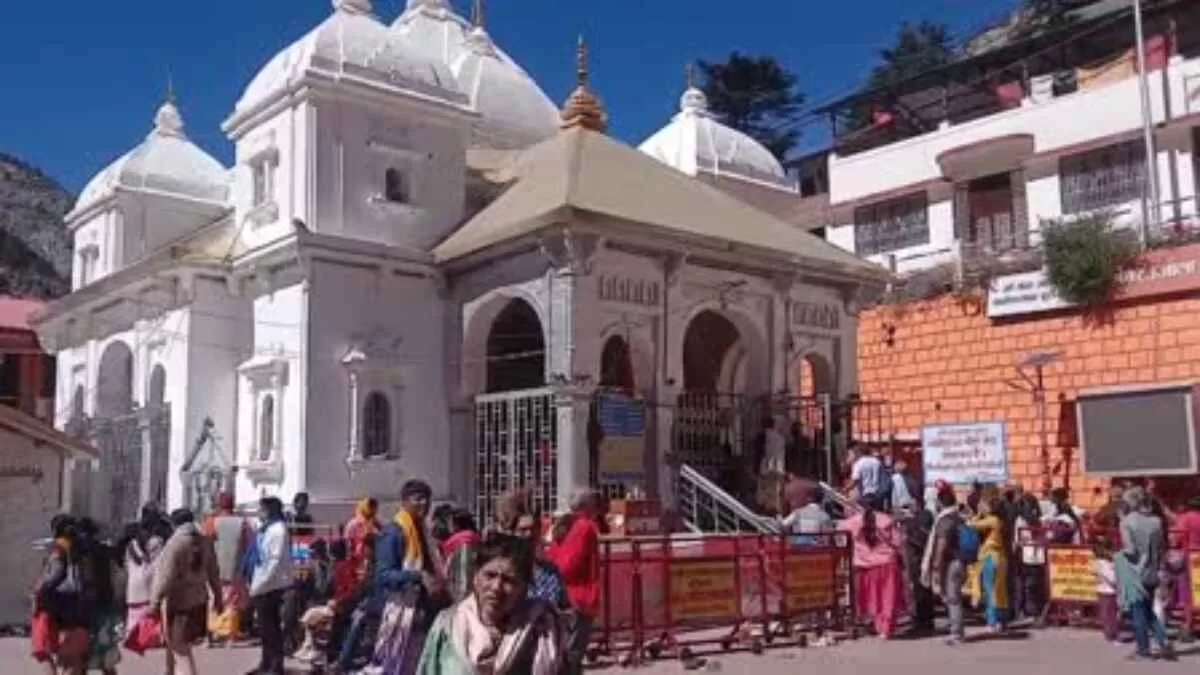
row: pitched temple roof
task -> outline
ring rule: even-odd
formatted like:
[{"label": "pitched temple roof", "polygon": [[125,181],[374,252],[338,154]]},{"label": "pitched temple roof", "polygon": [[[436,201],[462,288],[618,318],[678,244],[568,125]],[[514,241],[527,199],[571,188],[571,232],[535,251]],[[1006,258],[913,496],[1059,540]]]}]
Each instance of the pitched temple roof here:
[{"label": "pitched temple roof", "polygon": [[886,271],[800,229],[678,171],[606,135],[581,126],[571,127],[525,152],[513,169],[514,179],[509,189],[435,248],[434,255],[439,262],[453,261],[502,243],[530,235],[552,224],[565,222],[572,215],[594,215],[643,226],[653,233],[706,240],[719,248],[740,247],[800,265],[830,269],[868,279],[885,279]]}]

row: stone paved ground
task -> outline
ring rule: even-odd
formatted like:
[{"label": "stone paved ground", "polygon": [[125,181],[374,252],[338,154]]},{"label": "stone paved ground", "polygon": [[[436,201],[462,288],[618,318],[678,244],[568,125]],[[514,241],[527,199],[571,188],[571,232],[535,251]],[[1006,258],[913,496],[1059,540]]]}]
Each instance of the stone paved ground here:
[{"label": "stone paved ground", "polygon": [[[887,666],[887,675],[939,675],[945,673],[960,675],[1119,675],[1138,673],[1150,668],[1155,672],[1195,672],[1200,662],[1200,646],[1183,646],[1179,663],[1132,663],[1124,660],[1130,649],[1108,645],[1094,632],[1070,630],[1047,630],[1003,640],[978,641],[952,648],[935,639],[883,642],[869,638],[825,648],[771,650],[760,656],[745,654],[711,656],[703,669],[709,672],[753,673],[757,675],[793,675],[798,672],[819,672],[823,675],[850,675]],[[255,652],[244,649],[201,651],[199,663],[201,675],[241,675],[254,664]],[[4,675],[39,675],[39,670],[27,659],[27,644],[24,640],[0,639],[0,672]],[[161,653],[145,658],[127,655],[120,668],[121,675],[162,675]],[[651,674],[684,672],[679,662],[661,662],[638,670]],[[610,667],[607,672],[619,673],[621,669]]]}]

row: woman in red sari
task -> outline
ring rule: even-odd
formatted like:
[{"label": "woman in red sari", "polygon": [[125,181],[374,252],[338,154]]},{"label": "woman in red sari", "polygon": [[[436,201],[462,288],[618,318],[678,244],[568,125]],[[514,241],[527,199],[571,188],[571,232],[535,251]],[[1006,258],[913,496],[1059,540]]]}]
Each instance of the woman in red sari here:
[{"label": "woman in red sari", "polygon": [[891,516],[875,511],[870,505],[864,505],[863,510],[838,524],[838,529],[849,533],[852,538],[856,611],[859,617],[872,619],[877,634],[884,639],[891,639],[904,604],[903,582],[901,572],[901,547],[903,543]]}]

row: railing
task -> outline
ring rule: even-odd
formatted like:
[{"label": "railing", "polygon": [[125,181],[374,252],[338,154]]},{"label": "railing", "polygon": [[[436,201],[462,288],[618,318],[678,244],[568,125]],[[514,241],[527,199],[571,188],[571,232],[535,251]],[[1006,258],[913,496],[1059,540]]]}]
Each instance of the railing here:
[{"label": "railing", "polygon": [[681,464],[676,474],[676,497],[679,511],[685,525],[693,532],[732,533],[776,533],[781,530],[775,520],[761,516],[687,464]]}]

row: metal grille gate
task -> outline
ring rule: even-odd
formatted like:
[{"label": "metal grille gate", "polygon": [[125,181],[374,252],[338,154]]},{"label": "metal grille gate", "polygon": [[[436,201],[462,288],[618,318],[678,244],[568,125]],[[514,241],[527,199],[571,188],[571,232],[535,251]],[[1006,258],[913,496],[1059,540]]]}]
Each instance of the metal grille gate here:
[{"label": "metal grille gate", "polygon": [[169,408],[163,406],[136,410],[128,414],[104,418],[94,418],[86,421],[84,435],[90,438],[99,451],[99,474],[91,484],[95,491],[90,500],[97,507],[93,514],[113,528],[136,520],[141,506],[144,450],[148,441],[150,445],[150,497],[161,504],[166,490],[169,429]]},{"label": "metal grille gate", "polygon": [[887,441],[886,404],[853,399],[838,401],[827,395],[805,397],[785,395],[763,396],[705,392],[687,392],[679,396],[675,410],[671,454],[673,463],[688,464],[705,477],[744,499],[751,498],[750,494],[737,494],[748,489],[758,469],[750,465],[762,435],[764,420],[771,419],[787,441],[788,472],[833,483],[840,479],[842,459],[853,442],[879,443]]},{"label": "metal grille gate", "polygon": [[474,510],[481,526],[492,524],[496,498],[507,491],[522,487],[530,490],[536,507],[546,514],[553,513],[558,503],[557,475],[558,469],[556,412],[553,391],[547,388],[480,395],[475,400],[475,498]]}]

